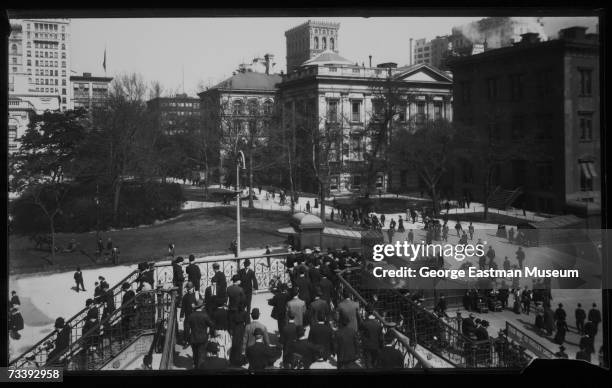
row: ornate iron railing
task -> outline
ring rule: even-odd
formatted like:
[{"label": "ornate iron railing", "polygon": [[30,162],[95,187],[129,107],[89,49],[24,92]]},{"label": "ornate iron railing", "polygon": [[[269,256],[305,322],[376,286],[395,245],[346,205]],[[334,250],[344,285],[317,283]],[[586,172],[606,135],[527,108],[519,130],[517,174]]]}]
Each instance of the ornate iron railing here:
[{"label": "ornate iron railing", "polygon": [[129,302],[112,312],[101,321],[96,321],[94,326],[77,336],[64,351],[58,352],[47,360],[45,366],[60,366],[67,370],[97,370],[105,365],[124,350],[142,335],[155,334],[158,325],[163,325],[176,315],[176,290],[165,290],[160,289],[153,291],[146,291],[140,292]]},{"label": "ornate iron railing", "polygon": [[172,298],[170,309],[169,313],[164,321],[166,327],[161,360],[159,368],[161,370],[166,370],[171,369],[174,365],[174,360],[177,331],[177,298]]},{"label": "ornate iron railing", "polygon": [[453,325],[416,303],[396,289],[382,288],[373,288],[367,272],[357,269],[343,274],[342,278],[351,285],[357,294],[367,303],[371,303],[385,320],[397,323],[396,329],[410,339],[411,343],[420,345],[450,363],[458,367],[471,368],[521,368],[526,366],[531,359],[524,349],[514,344],[505,337],[480,341],[465,335],[460,331],[460,324]]},{"label": "ornate iron railing", "polygon": [[520,344],[533,353],[539,358],[554,359],[555,357],[553,352],[537,341],[509,322],[506,322],[506,334],[508,338]]}]

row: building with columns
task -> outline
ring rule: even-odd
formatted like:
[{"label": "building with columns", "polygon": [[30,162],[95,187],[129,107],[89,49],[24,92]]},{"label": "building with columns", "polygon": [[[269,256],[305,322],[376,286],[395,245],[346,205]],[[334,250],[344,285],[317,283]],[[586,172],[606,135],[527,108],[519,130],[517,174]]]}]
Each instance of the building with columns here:
[{"label": "building with columns", "polygon": [[[393,63],[387,63],[374,67],[357,66],[333,51],[327,50],[283,76],[282,81],[279,85],[278,98],[284,127],[294,134],[288,141],[293,142],[298,164],[302,163],[297,184],[299,190],[316,193],[319,189],[317,181],[306,166],[312,152],[307,145],[315,137],[311,131],[328,134],[330,129],[341,134],[329,146],[329,181],[327,187],[332,195],[344,192],[359,192],[365,188],[364,165],[364,152],[372,145],[366,134],[368,126],[376,119],[377,101],[380,95],[375,89],[382,81],[390,81],[403,102],[396,120],[406,130],[422,125],[428,120],[441,119],[452,121],[452,77],[448,74],[425,64],[400,67]],[[389,176],[379,171],[376,183],[377,189],[385,192],[391,190],[418,190],[419,183],[416,173],[407,170],[395,171]]]}]

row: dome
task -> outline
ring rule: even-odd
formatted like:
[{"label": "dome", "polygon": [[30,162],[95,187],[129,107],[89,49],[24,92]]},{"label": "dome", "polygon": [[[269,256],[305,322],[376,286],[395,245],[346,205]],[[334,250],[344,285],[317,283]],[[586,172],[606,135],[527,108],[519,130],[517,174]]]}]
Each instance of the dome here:
[{"label": "dome", "polygon": [[290,221],[291,226],[298,230],[313,229],[323,229],[323,224],[320,218],[314,215],[301,212],[298,212],[293,215]]}]

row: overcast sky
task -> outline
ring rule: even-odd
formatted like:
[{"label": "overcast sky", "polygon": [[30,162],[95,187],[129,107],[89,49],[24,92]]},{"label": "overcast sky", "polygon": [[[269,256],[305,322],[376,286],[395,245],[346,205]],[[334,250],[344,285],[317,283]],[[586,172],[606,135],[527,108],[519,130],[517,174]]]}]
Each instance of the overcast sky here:
[{"label": "overcast sky", "polygon": [[[215,19],[199,18],[161,19],[71,19],[71,68],[78,73],[90,72],[96,75],[104,75],[102,65],[105,46],[107,51],[107,74],[111,76],[119,73],[132,72],[141,73],[147,82],[157,80],[168,90],[182,90],[183,66],[185,91],[194,96],[198,83],[215,84],[231,75],[240,63],[247,62],[266,53],[274,53],[278,71],[286,71],[285,31],[310,19],[340,22],[338,45],[341,55],[352,61],[368,64],[368,54],[373,56],[372,63],[393,62],[403,65],[408,63],[409,39],[430,38],[451,33],[451,27],[481,19],[485,15],[478,17],[466,17],[452,18],[445,17],[361,18],[324,18],[320,17],[282,18],[219,18]],[[550,18],[545,18],[544,29],[549,36],[555,36],[560,28],[578,25],[589,27],[589,32],[595,32],[596,18]]]}]

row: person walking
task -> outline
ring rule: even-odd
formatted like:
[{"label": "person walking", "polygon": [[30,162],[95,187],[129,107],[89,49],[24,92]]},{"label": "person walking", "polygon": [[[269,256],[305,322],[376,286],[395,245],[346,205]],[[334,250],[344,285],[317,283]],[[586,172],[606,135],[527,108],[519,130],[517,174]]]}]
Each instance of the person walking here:
[{"label": "person walking", "polygon": [[297,326],[295,322],[295,317],[292,311],[287,311],[287,322],[280,333],[280,342],[282,346],[283,358],[282,362],[284,367],[287,368],[289,367],[289,363],[291,359],[290,347],[297,338]]},{"label": "person walking", "polygon": [[220,270],[220,266],[217,262],[212,265],[214,273],[213,279],[214,277],[217,289],[216,293],[217,297],[221,304],[227,302],[227,280],[225,274]]},{"label": "person walking", "polygon": [[187,273],[187,277],[188,281],[192,282],[193,285],[197,291],[200,291],[201,273],[199,266],[194,263],[195,257],[192,253],[189,256],[189,264],[186,268],[185,272]]},{"label": "person walking", "polygon": [[587,319],[593,324],[592,336],[595,337],[595,336],[598,332],[598,327],[602,320],[601,316],[601,312],[597,309],[597,307],[596,303],[592,303],[592,307],[589,311]]},{"label": "person walking", "polygon": [[524,263],[523,265],[525,258],[525,254],[521,247],[519,246],[517,251],[516,252],[516,259],[518,262],[519,269],[524,269]]},{"label": "person walking", "polygon": [[245,305],[246,311],[251,311],[251,304],[253,291],[258,289],[258,285],[256,277],[254,271],[250,267],[250,259],[246,258],[243,263],[244,268],[239,271],[240,285],[244,291],[245,297]]},{"label": "person walking", "polygon": [[470,238],[470,240],[473,240],[474,231],[474,227],[471,221],[468,228],[468,230]]},{"label": "person walking", "polygon": [[566,322],[565,319],[560,319],[556,321],[556,330],[557,328],[556,334],[554,338],[554,342],[562,346],[565,341],[565,337],[568,330],[568,327]]},{"label": "person walking", "polygon": [[458,239],[460,236],[460,231],[462,230],[462,226],[459,220],[457,220],[455,227]]},{"label": "person walking", "polygon": [[191,315],[197,302],[197,299],[195,293],[195,289],[192,282],[187,282],[186,287],[186,291],[182,298],[181,303],[181,307],[180,318],[184,319],[183,322],[183,347],[186,348],[189,344],[189,327],[188,322]]},{"label": "person walking", "polygon": [[198,299],[187,322],[190,334],[190,341],[193,355],[194,369],[198,368],[200,360],[204,358],[206,353],[206,345],[210,334],[211,337],[215,337],[214,323],[209,316],[204,310],[204,303],[202,299]]},{"label": "person walking", "polygon": [[180,301],[182,297],[183,293],[183,284],[185,280],[183,271],[181,263],[185,260],[180,256],[173,260],[172,264],[173,272],[173,285],[178,288],[178,300]]},{"label": "person walking", "polygon": [[264,331],[260,328],[256,328],[253,333],[254,339],[254,343],[246,348],[244,352],[249,365],[249,370],[263,370],[270,365],[273,357],[272,349],[270,347],[264,340]]},{"label": "person walking", "polygon": [[355,363],[358,358],[358,352],[359,346],[358,341],[357,330],[353,328],[349,319],[345,315],[340,315],[340,327],[336,333],[337,364],[337,369],[349,369],[357,367],[356,363]]},{"label": "person walking", "polygon": [[83,290],[81,291],[86,291],[84,286],[83,277],[80,267],[76,267],[76,271],[74,274],[74,279],[76,283],[76,291],[79,292],[81,288]]},{"label": "person walking", "polygon": [[263,342],[269,347],[270,343],[269,337],[267,329],[263,323],[259,322],[260,312],[258,308],[253,308],[253,310],[251,313],[251,321],[246,325],[243,337],[242,348],[242,354],[245,355],[246,353],[246,349],[254,344],[256,339],[255,332],[256,330],[260,330],[262,332]]},{"label": "person walking", "polygon": [[15,304],[10,308],[9,323],[8,327],[9,329],[11,338],[17,340],[21,338],[19,331],[24,330],[24,321],[22,316],[20,312],[20,304]]},{"label": "person walking", "polygon": [[350,299],[350,295],[349,291],[345,289],[343,293],[343,299],[338,305],[337,309],[339,316],[339,318],[344,317],[347,321],[347,325],[356,333],[358,330],[360,318],[358,313],[359,307],[358,303]]},{"label": "person walking", "polygon": [[584,334],[584,325],[586,317],[586,313],[584,309],[582,309],[582,307],[580,303],[578,303],[575,312],[575,318],[577,331],[580,335]]},{"label": "person walking", "polygon": [[404,357],[400,350],[396,349],[393,345],[396,338],[390,330],[385,334],[384,339],[385,345],[380,351],[378,357],[375,364],[377,368],[382,369],[397,369],[404,368]]},{"label": "person walking", "polygon": [[122,285],[122,290],[124,294],[122,298],[121,311],[121,327],[124,338],[128,338],[132,327],[134,324],[134,318],[136,314],[135,298],[136,294],[131,288],[131,284],[125,281]]},{"label": "person walking", "polygon": [[360,326],[362,350],[365,360],[364,360],[367,368],[373,368],[378,358],[379,353],[383,345],[383,339],[382,326],[374,316],[371,306],[366,308],[367,318],[362,322]]},{"label": "person walking", "polygon": [[294,287],[291,290],[291,294],[292,298],[287,304],[287,311],[293,315],[295,324],[297,326],[303,326],[305,314],[307,309],[304,300],[299,298],[299,290]]},{"label": "person walking", "polygon": [[[230,327],[229,329],[230,333],[233,332],[233,326],[235,322],[239,322],[237,319],[238,315],[246,309],[244,309],[246,298],[244,291],[240,285],[240,278],[237,274],[232,277],[232,284],[228,287],[226,292],[228,297],[228,311]],[[248,317],[244,319],[248,320]]]},{"label": "person walking", "polygon": [[286,323],[287,304],[290,298],[286,284],[282,283],[278,286],[278,291],[274,295],[268,302],[272,307],[271,317],[277,321],[279,336],[283,331],[283,329]]},{"label": "person walking", "polygon": [[9,307],[13,307],[17,305],[21,306],[20,299],[17,294],[17,292],[13,290],[12,292],[11,290],[11,298],[9,302]]}]

